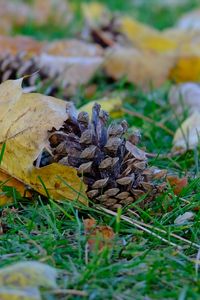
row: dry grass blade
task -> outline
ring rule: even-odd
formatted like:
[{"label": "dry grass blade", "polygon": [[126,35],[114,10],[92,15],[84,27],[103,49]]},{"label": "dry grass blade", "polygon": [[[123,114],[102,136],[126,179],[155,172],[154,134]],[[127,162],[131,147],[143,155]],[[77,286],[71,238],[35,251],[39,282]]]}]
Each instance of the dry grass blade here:
[{"label": "dry grass blade", "polygon": [[[182,248],[182,247],[166,239],[152,231],[153,230],[155,230],[166,235],[170,235],[169,236],[182,241],[194,247],[199,249],[200,247],[200,245],[192,242],[182,237],[172,233],[168,233],[168,232],[164,230],[148,224],[135,220],[123,215],[121,215],[121,219],[131,224],[145,232],[161,240],[166,243],[179,249],[180,251]],[[117,213],[114,212],[109,210],[110,209],[101,208],[102,210],[111,215],[117,216]],[[130,209],[129,211],[132,213],[132,212]],[[150,229],[147,229],[148,228]]]},{"label": "dry grass blade", "polygon": [[146,122],[153,124],[158,127],[162,129],[168,133],[169,135],[174,136],[174,132],[161,123],[159,122],[157,122],[148,117],[145,116],[135,111],[129,111],[128,109],[122,108],[122,111],[126,113],[135,117],[137,117],[144,120],[144,121],[148,121]]},{"label": "dry grass blade", "polygon": [[[133,225],[139,229],[145,232],[170,245],[174,247],[179,250],[182,250],[182,247],[166,239],[150,230],[144,227],[145,224],[140,225],[140,224],[136,221],[126,216],[122,215],[121,216],[120,218],[128,223]],[[109,214],[117,217],[117,213],[105,208],[101,208],[99,209]]]}]

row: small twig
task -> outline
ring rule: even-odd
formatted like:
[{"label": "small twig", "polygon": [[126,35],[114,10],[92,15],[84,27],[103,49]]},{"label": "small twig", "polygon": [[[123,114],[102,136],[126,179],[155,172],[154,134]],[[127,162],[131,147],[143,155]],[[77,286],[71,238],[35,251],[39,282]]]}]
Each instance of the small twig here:
[{"label": "small twig", "polygon": [[[133,225],[143,231],[147,233],[168,244],[172,246],[177,248],[178,250],[182,250],[182,247],[168,240],[153,232],[141,225],[136,221],[129,218],[123,215],[121,215],[121,219]],[[108,209],[101,207],[100,209],[111,215],[117,216],[117,213]]]},{"label": "small twig", "polygon": [[[157,227],[153,226],[149,224],[146,224],[140,221],[134,220],[136,222],[139,224],[140,224],[145,227],[152,229],[154,229],[165,234],[168,234],[173,237],[191,245],[191,244],[198,248],[200,247],[200,245],[199,245],[188,240],[184,238],[173,233],[169,233],[166,231]],[[131,209],[127,210],[132,213],[133,213]]]},{"label": "small twig", "polygon": [[84,291],[72,289],[57,289],[52,291],[51,290],[51,294],[64,294],[62,295],[68,294],[76,296],[80,296],[85,297],[89,295]]},{"label": "small twig", "polygon": [[153,124],[167,132],[169,135],[174,136],[174,132],[163,124],[159,122],[156,122],[150,118],[139,113],[135,111],[129,111],[128,109],[122,108],[122,111],[126,113],[135,117],[137,117],[144,120],[144,121],[148,121],[146,122]]},{"label": "small twig", "polygon": [[162,154],[154,153],[146,153],[146,156],[149,158],[156,158],[158,157],[160,159],[164,159],[171,158],[184,154],[186,151],[183,149],[176,151]]}]

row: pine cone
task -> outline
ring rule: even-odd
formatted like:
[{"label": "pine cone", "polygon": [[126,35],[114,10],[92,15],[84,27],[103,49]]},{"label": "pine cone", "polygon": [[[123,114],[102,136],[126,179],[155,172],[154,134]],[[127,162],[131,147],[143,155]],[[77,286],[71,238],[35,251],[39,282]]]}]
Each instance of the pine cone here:
[{"label": "pine cone", "polygon": [[48,95],[54,96],[55,92],[57,91],[57,87],[53,85],[53,78],[49,78],[48,74],[44,70],[39,67],[38,58],[37,56],[28,57],[27,52],[20,52],[15,55],[10,54],[6,54],[0,57],[0,83],[6,80],[11,79],[17,79],[21,77],[26,76],[23,82],[25,87],[30,88],[31,91],[38,90],[39,86],[45,88],[44,93]]},{"label": "pine cone", "polygon": [[[146,193],[148,201],[152,199],[164,189],[164,184],[158,185],[152,181],[161,177],[166,173],[154,168],[148,168],[146,154],[132,143],[135,139],[130,136],[128,140],[124,137],[128,127],[126,121],[122,121],[119,125],[112,122],[107,128],[108,113],[100,109],[100,104],[95,104],[93,108],[92,117],[90,122],[87,112],[80,112],[78,117],[73,116],[65,122],[62,128],[57,132],[54,128],[49,134],[49,140],[53,157],[53,161],[76,168],[83,180],[88,186],[87,195],[93,202],[98,203],[113,210],[131,204]],[[53,162],[51,157],[49,163]],[[44,155],[46,164],[46,156]]]}]

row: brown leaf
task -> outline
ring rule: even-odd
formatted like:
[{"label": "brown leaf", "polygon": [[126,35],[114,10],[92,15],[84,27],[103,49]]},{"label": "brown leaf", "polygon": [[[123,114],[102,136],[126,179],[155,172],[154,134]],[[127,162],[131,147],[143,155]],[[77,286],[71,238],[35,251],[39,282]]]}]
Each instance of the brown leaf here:
[{"label": "brown leaf", "polygon": [[187,186],[188,184],[188,178],[186,177],[180,178],[176,176],[167,176],[167,179],[170,185],[173,189],[175,195],[179,195],[182,192],[183,188]]},{"label": "brown leaf", "polygon": [[[48,148],[48,131],[53,127],[59,129],[70,114],[66,113],[66,107],[71,115],[75,113],[71,104],[55,98],[32,93],[33,94],[23,94],[21,86],[22,79],[7,81],[0,85],[0,123],[1,127],[0,136],[0,147],[6,142],[6,146],[1,165],[1,169],[7,173],[23,182],[42,194],[47,195],[43,185],[45,185],[50,196],[57,200],[69,199],[70,200],[77,200],[87,203],[85,195],[86,188],[80,178],[78,177],[75,169],[62,165],[52,164],[40,169],[35,168],[33,163],[40,155],[44,148]],[[41,177],[43,184],[41,182],[37,177]],[[63,177],[63,181],[58,178]]]},{"label": "brown leaf", "polygon": [[15,55],[20,52],[27,52],[29,56],[36,55],[40,54],[44,46],[44,43],[40,42],[37,41],[29,37],[17,36],[16,37],[0,36],[0,56],[7,54],[11,54]]},{"label": "brown leaf", "polygon": [[66,26],[72,18],[72,13],[69,6],[67,1],[65,0],[48,0],[42,1],[38,0],[34,0],[32,8],[32,15],[29,16],[33,19],[33,21],[40,25],[43,25],[50,22],[55,25],[56,24],[60,24],[60,23],[62,19],[62,26]]},{"label": "brown leaf", "polygon": [[17,5],[14,1],[1,0],[0,3],[0,23],[1,33],[10,33],[10,32],[15,24],[15,26],[19,26],[24,25],[30,15],[31,11],[29,6],[23,2],[19,0],[18,0]]},{"label": "brown leaf", "polygon": [[76,40],[70,40],[68,41],[56,42],[48,44],[43,50],[43,54],[39,58],[38,67],[42,69],[47,73],[50,78],[54,78],[55,82],[61,86],[65,87],[69,85],[73,88],[78,84],[83,84],[88,82],[104,61],[103,52],[100,47],[95,45],[80,41]]},{"label": "brown leaf", "polygon": [[101,250],[106,247],[111,247],[115,235],[112,228],[108,226],[100,226],[96,224],[96,220],[94,219],[86,219],[82,222],[84,223],[85,233],[88,239],[87,241],[88,241],[89,250],[91,251],[98,247],[98,250]]}]

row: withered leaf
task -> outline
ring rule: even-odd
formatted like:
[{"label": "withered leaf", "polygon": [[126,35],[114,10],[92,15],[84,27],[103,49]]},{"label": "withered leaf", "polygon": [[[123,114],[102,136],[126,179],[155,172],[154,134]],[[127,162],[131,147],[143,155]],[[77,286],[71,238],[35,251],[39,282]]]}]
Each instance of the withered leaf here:
[{"label": "withered leaf", "polygon": [[87,240],[89,248],[90,251],[95,250],[96,246],[98,249],[99,250],[101,250],[106,247],[111,247],[112,245],[113,240],[115,236],[115,235],[112,228],[109,226],[97,225],[95,219],[86,219],[83,221],[84,225],[85,233],[88,239]]},{"label": "withered leaf", "polygon": [[175,57],[172,55],[165,55],[152,53],[148,51],[144,51],[126,47],[116,46],[117,47],[112,47],[107,51],[106,60],[104,66],[106,71],[108,75],[115,79],[119,79],[126,76],[129,81],[134,83],[144,88],[148,89],[153,86],[153,87],[157,87],[164,83],[168,77],[169,73],[175,62]]},{"label": "withered leaf", "polygon": [[[48,137],[48,131],[54,128],[59,129],[70,114],[75,113],[72,105],[56,98],[44,96],[40,94],[24,94],[21,86],[22,80],[7,81],[0,85],[0,124],[1,128],[0,135],[0,143],[1,149],[4,143],[6,143],[6,147],[1,165],[1,169],[13,177],[18,179],[43,194],[47,195],[43,185],[45,185],[48,191],[50,196],[57,200],[62,200],[66,198],[72,200],[78,199],[86,204],[85,190],[86,188],[81,180],[77,175],[75,169],[63,165],[53,164],[40,169],[35,168],[33,163],[40,155],[44,148],[48,148],[49,144]],[[67,107],[69,113],[66,112]],[[41,176],[41,180],[37,179]],[[63,180],[59,179],[60,176]]]}]

